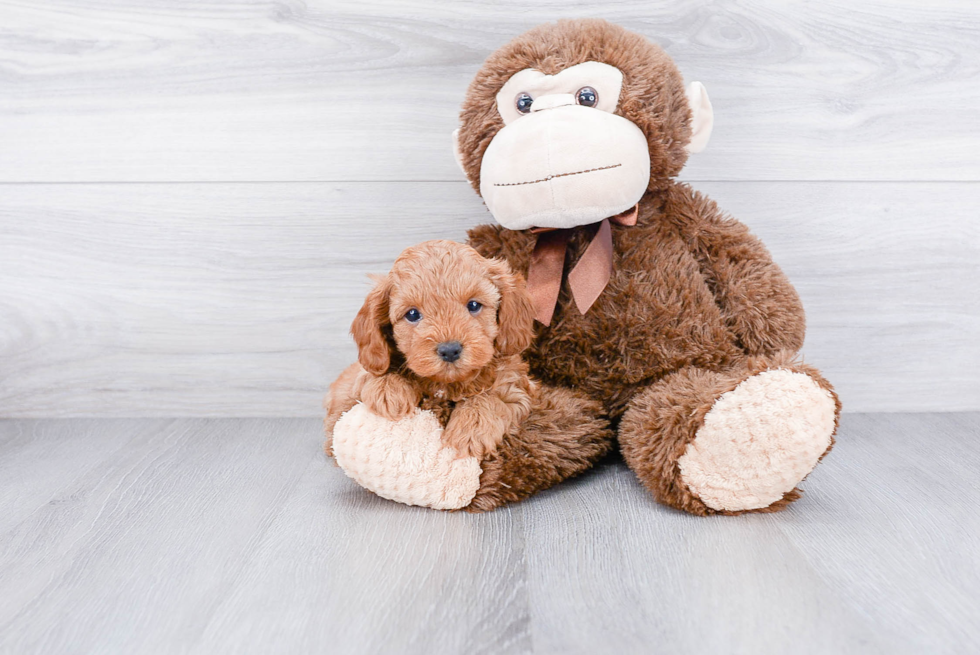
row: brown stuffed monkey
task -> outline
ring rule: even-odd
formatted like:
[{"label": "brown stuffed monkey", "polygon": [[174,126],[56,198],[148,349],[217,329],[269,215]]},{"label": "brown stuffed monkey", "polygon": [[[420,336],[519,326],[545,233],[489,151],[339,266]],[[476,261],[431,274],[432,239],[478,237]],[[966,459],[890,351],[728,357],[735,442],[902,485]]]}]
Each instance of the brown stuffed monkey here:
[{"label": "brown stuffed monkey", "polygon": [[830,384],[813,368],[797,360],[805,332],[804,312],[796,291],[749,229],[721,212],[713,201],[675,180],[690,153],[703,148],[711,131],[712,111],[704,88],[697,82],[686,88],[675,65],[663,50],[641,36],[601,20],[574,20],[540,26],[508,43],[489,57],[468,89],[455,139],[457,161],[499,224],[471,229],[468,242],[485,256],[503,258],[527,276],[539,324],[537,337],[527,355],[532,373],[546,383],[581,390],[601,403],[617,430],[620,449],[628,465],[658,502],[696,514],[778,510],[800,496],[796,486],[832,446],[840,404]]}]

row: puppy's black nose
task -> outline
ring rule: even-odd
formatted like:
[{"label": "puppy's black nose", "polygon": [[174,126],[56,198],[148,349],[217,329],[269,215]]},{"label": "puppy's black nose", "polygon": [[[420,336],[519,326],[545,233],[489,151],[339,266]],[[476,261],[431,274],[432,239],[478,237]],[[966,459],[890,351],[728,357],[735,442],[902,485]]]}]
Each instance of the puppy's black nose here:
[{"label": "puppy's black nose", "polygon": [[463,349],[462,345],[457,341],[452,341],[450,342],[444,342],[439,344],[436,349],[438,355],[445,361],[451,363],[459,359]]}]

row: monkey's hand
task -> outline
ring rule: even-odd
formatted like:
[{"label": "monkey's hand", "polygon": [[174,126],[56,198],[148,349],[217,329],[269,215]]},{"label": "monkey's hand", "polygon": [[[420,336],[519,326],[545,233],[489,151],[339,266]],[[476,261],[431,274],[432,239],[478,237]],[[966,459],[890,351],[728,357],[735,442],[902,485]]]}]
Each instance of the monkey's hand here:
[{"label": "monkey's hand", "polygon": [[402,377],[394,374],[387,374],[379,376],[369,376],[363,380],[363,385],[360,390],[361,400],[369,411],[390,421],[396,421],[409,415],[420,402],[420,397],[416,389],[406,380]]}]

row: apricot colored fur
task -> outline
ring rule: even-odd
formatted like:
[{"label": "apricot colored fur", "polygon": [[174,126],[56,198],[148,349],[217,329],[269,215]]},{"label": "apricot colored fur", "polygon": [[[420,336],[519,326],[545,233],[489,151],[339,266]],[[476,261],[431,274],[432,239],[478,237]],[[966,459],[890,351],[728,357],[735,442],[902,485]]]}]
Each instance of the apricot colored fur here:
[{"label": "apricot colored fur", "polygon": [[[442,440],[464,456],[483,457],[494,452],[508,429],[527,417],[536,388],[527,375],[527,366],[519,356],[531,341],[532,309],[521,277],[512,274],[506,262],[485,259],[468,246],[447,241],[429,241],[407,249],[396,259],[390,272],[372,289],[350,328],[359,350],[359,364],[348,368],[332,386],[328,408],[328,431],[342,412],[359,399],[373,413],[392,421],[405,417],[425,399],[428,405],[442,405],[436,415],[447,419]],[[454,341],[463,345],[459,360],[446,362],[437,353],[438,344]],[[420,312],[421,319],[411,323],[405,316],[410,309]],[[466,307],[473,300],[481,305],[477,312]]]},{"label": "apricot colored fur", "polygon": [[[611,432],[601,414],[600,404],[566,390],[546,389],[528,377],[528,365],[519,357],[533,338],[531,307],[522,276],[511,272],[507,262],[482,258],[471,246],[435,240],[408,249],[396,260],[390,273],[371,291],[351,328],[359,349],[359,363],[349,366],[331,386],[326,402],[326,453],[332,455],[331,434],[338,417],[359,401],[380,416],[396,421],[416,407],[432,410],[444,425],[443,440],[464,455],[484,458],[481,488],[468,510],[483,511],[512,502],[583,470],[609,449]],[[459,361],[451,364],[437,358],[435,346],[453,339],[464,345]],[[403,318],[409,308],[419,309],[423,318],[413,325]],[[467,302],[474,299],[484,305],[475,317],[466,308]],[[525,460],[533,453],[531,466]]]}]

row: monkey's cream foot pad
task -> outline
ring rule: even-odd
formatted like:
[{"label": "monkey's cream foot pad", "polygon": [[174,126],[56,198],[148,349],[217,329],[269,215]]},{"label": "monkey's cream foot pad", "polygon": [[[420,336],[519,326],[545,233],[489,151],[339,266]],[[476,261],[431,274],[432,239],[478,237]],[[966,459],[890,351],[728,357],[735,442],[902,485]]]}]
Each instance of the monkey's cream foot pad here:
[{"label": "monkey's cream foot pad", "polygon": [[471,457],[457,459],[457,450],[441,443],[442,428],[432,412],[419,409],[401,420],[393,422],[371,413],[363,404],[358,404],[338,419],[333,431],[333,450],[335,459],[343,471],[358,484],[380,496],[401,503],[443,510],[458,509],[469,505],[478,490],[482,471],[478,459]]},{"label": "monkey's cream foot pad", "polygon": [[830,445],[835,426],[835,402],[830,393],[805,374],[780,369],[762,372],[744,380],[733,390],[720,396],[706,415],[702,426],[678,463],[683,481],[707,506],[717,510],[739,511],[767,507],[795,487],[814,467]]}]

